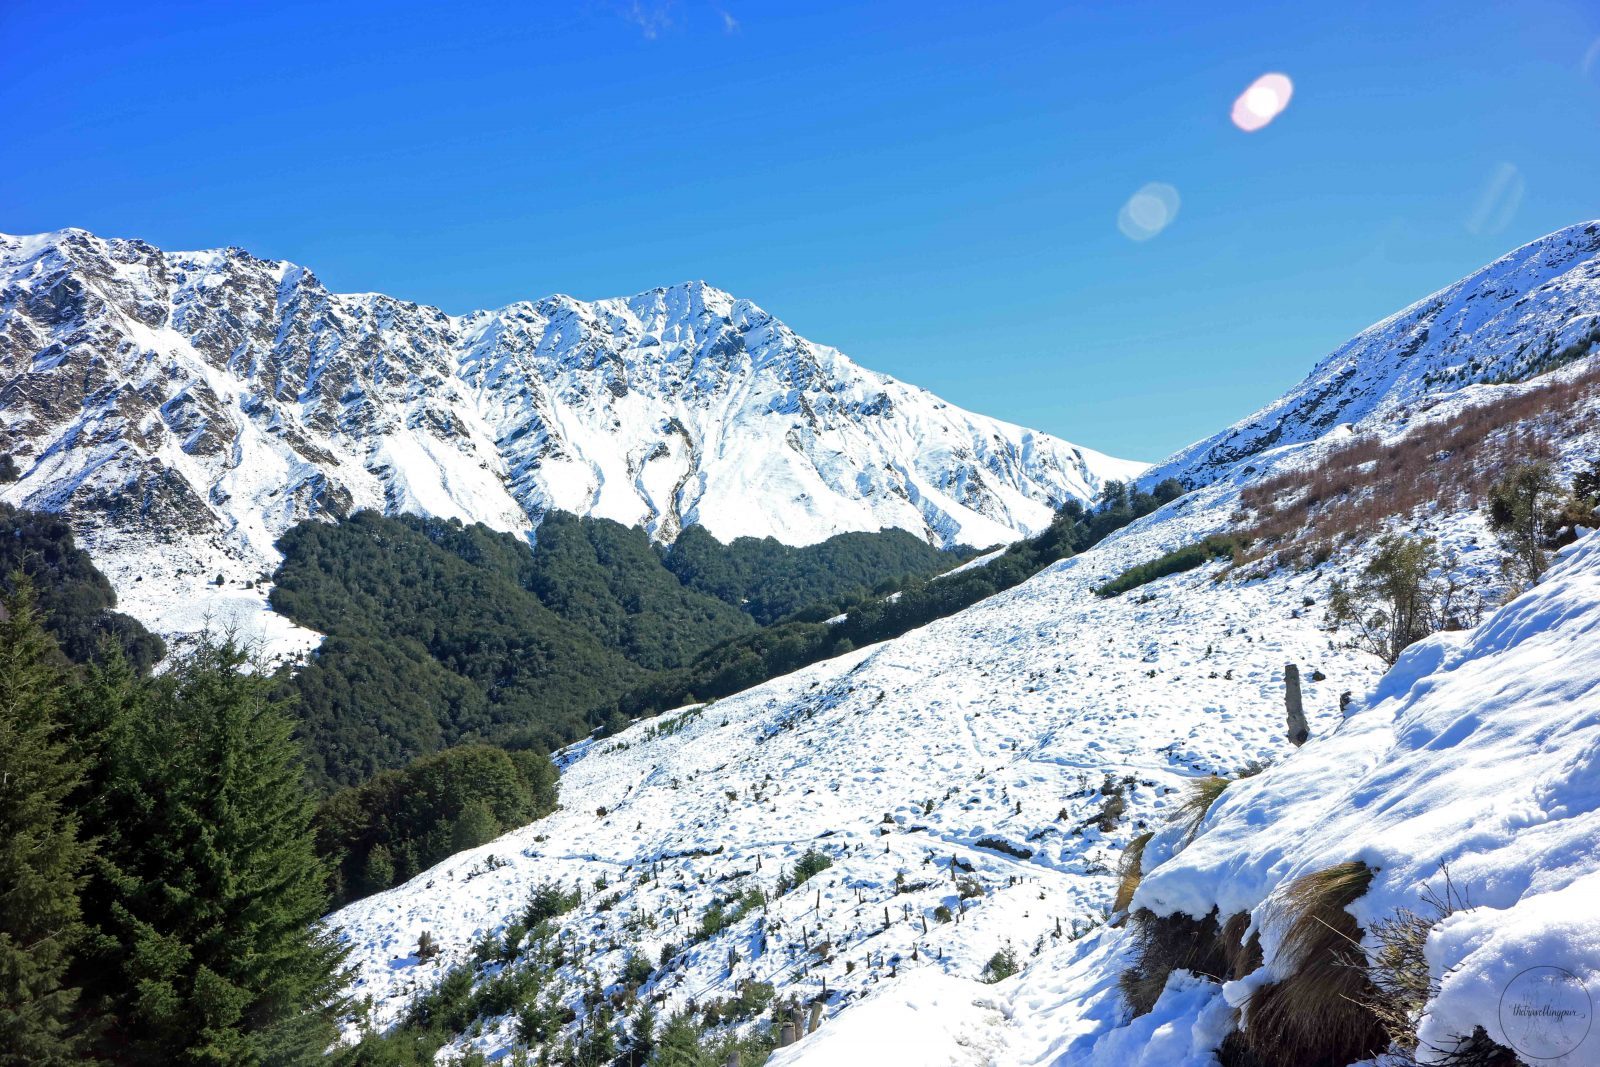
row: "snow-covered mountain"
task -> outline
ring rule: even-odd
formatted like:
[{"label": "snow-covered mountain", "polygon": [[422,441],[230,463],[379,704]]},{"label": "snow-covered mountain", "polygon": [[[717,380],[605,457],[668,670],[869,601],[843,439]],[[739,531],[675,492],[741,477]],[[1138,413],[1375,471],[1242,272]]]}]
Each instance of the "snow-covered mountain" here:
[{"label": "snow-covered mountain", "polygon": [[[1338,642],[1322,622],[1330,583],[1362,567],[1367,548],[1353,542],[1327,563],[1226,576],[1219,562],[1104,600],[1092,592],[1107,577],[1237,524],[1242,490],[1277,473],[1300,470],[1354,432],[1391,438],[1473,403],[1520,393],[1529,383],[1438,382],[1423,401],[1396,377],[1397,353],[1376,344],[1349,351],[1367,391],[1351,394],[1321,428],[1292,421],[1323,407],[1274,404],[1282,430],[1233,457],[1176,458],[1161,469],[1194,473],[1200,487],[1090,549],[967,611],[712,704],[679,711],[563,754],[562,811],[330,916],[352,945],[359,997],[372,997],[371,1024],[386,1026],[486,938],[504,935],[539,882],[583,887],[583,903],[558,921],[565,959],[554,980],[573,1005],[590,986],[613,987],[627,958],[676,946],[640,992],[659,1001],[662,1014],[732,995],[751,980],[773,983],[780,998],[824,999],[827,1022],[773,1064],[1209,1064],[1229,1021],[1217,989],[1175,980],[1160,1010],[1131,1025],[1116,986],[1132,945],[1125,929],[1105,929],[1120,851],[1139,833],[1164,827],[1195,776],[1278,762],[1254,788],[1282,790],[1296,813],[1261,839],[1297,865],[1338,851],[1400,846],[1384,827],[1404,816],[1399,792],[1352,815],[1317,814],[1335,793],[1305,788],[1295,768],[1303,766],[1343,797],[1416,781],[1427,765],[1485,785],[1480,756],[1540,753],[1529,774],[1558,763],[1575,773],[1592,754],[1584,737],[1567,748],[1557,735],[1554,698],[1593,699],[1591,664],[1522,706],[1552,655],[1586,656],[1594,582],[1567,578],[1595,562],[1592,541],[1562,566],[1559,597],[1530,612],[1512,605],[1476,637],[1441,640],[1436,660],[1407,659],[1370,699],[1383,664]],[[1468,729],[1430,699],[1429,722],[1399,727],[1408,691],[1420,699],[1469,659],[1524,639],[1538,652],[1460,675],[1506,694],[1512,718]],[[1186,882],[1219,893],[1230,864],[1255,864],[1240,893],[1265,892],[1290,869],[1236,843],[1274,818],[1239,791],[1235,836],[1181,853],[1208,866]],[[1408,521],[1444,542],[1477,586],[1495,585],[1496,554],[1478,511],[1429,507]],[[1542,777],[1504,816],[1531,839],[1560,803],[1574,814],[1594,808],[1593,790],[1541,791]],[[1564,473],[1600,457],[1600,397],[1590,395],[1555,448]],[[1296,756],[1284,735],[1284,664],[1300,666],[1314,741]],[[1358,722],[1364,760],[1403,729],[1395,749],[1419,752],[1406,777],[1357,779],[1369,762],[1343,762]],[[761,889],[768,901],[707,938],[694,934],[706,912]],[[781,893],[780,875],[809,849],[827,853],[833,864],[799,889]],[[492,1052],[516,1044],[515,1020],[502,1015],[460,1041]],[[1551,273],[1507,271],[1530,288],[1502,302],[1525,308],[1543,301]],[[1021,976],[988,986],[987,962],[1008,947],[1024,967]],[[1567,319],[1595,322],[1600,292],[1573,287]],[[1519,342],[1471,320],[1483,345],[1510,354]],[[413,952],[424,929],[441,941],[442,955],[423,962]],[[1562,376],[1593,369],[1595,354],[1579,350]],[[1466,334],[1453,346],[1441,331],[1433,341],[1471,362]],[[480,982],[525,961],[481,964]],[[1363,711],[1345,720],[1339,697],[1348,690]],[[1398,870],[1388,902],[1416,887]],[[1496,908],[1520,893],[1502,879]],[[1519,764],[1495,768],[1496,781],[1515,777]],[[1543,883],[1567,860],[1554,850]],[[1460,942],[1466,954],[1476,929],[1463,923]],[[1529,908],[1516,923],[1543,921]]]},{"label": "snow-covered mountain", "polygon": [[1314,440],[1344,424],[1370,428],[1401,426],[1472,383],[1520,380],[1559,367],[1600,345],[1600,222],[1596,220],[1568,227],[1522,246],[1464,278],[1359,333],[1316,365],[1303,381],[1274,402],[1219,433],[1181,450],[1146,473],[1150,481],[1175,476],[1190,486],[1207,483],[1240,462],[1272,448]]},{"label": "snow-covered mountain", "polygon": [[0,428],[24,475],[3,498],[30,508],[68,511],[135,614],[165,630],[130,583],[138,575],[170,597],[217,599],[183,578],[222,576],[234,590],[272,568],[275,537],[297,520],[370,508],[454,517],[512,531],[530,530],[548,508],[642,525],[661,541],[698,522],[722,540],[754,534],[803,545],[846,531],[901,527],[941,545],[1006,542],[1041,528],[1059,503],[1093,497],[1103,480],[1136,476],[1145,465],[1111,458],[1034,431],[963,411],[921,389],[860,367],[836,350],[804,340],[760,307],[699,282],[594,303],[561,296],[461,316],[376,294],[330,294],[306,267],[258,259],[242,251],[164,252],[145,243],[68,231],[0,239]]}]

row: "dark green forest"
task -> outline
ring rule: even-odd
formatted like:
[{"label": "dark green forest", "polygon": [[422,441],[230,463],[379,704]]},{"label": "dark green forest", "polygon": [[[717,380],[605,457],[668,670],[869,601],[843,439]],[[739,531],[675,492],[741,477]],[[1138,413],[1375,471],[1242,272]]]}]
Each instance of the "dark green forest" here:
[{"label": "dark green forest", "polygon": [[143,1065],[303,1063],[319,1057],[335,1034],[343,951],[315,925],[327,902],[327,870],[313,850],[311,796],[305,787],[290,715],[270,697],[271,681],[248,669],[244,653],[228,643],[209,643],[181,655],[157,678],[135,669],[108,634],[88,664],[73,664],[62,654],[35,605],[32,581],[16,572],[0,613],[0,923],[0,1064],[46,1065],[91,1062]]},{"label": "dark green forest", "polygon": [[147,670],[165,655],[164,642],[131,617],[114,611],[117,600],[109,582],[93,565],[88,554],[76,546],[68,521],[56,514],[24,511],[0,502],[0,590],[15,591],[14,575],[23,574],[31,580],[42,622],[63,654],[75,661],[86,662],[99,656],[103,640],[108,639],[137,670]]},{"label": "dark green forest", "polygon": [[848,598],[862,598],[886,582],[931,577],[971,558],[977,552],[970,548],[942,551],[903,530],[887,529],[872,533],[844,533],[814,545],[792,548],[772,538],[741,537],[724,546],[702,527],[692,526],[684,530],[664,555],[665,566],[686,586],[742,608],[760,625],[769,625],[803,609]]},{"label": "dark green forest", "polygon": [[330,640],[288,684],[297,696],[313,779],[326,786],[355,784],[382,770],[457,742],[480,741],[545,751],[569,742],[585,732],[585,712],[662,667],[676,666],[712,643],[755,627],[746,615],[717,600],[686,589],[663,568],[644,534],[609,522],[550,516],[535,552],[520,537],[454,522],[360,512],[341,524],[302,523],[279,542],[286,559],[275,576],[272,606],[297,622],[329,635]]},{"label": "dark green forest", "polygon": [[521,537],[459,522],[361,512],[340,524],[302,523],[281,538],[284,562],[275,576],[273,607],[329,638],[303,669],[285,681],[299,708],[312,779],[323,789],[353,785],[424,754],[465,742],[485,742],[519,750],[549,751],[588,733],[624,692],[644,685],[655,673],[684,670],[708,649],[759,631],[761,619],[785,615],[828,596],[853,602],[906,580],[948,569],[968,555],[939,551],[900,531],[841,535],[801,550],[747,537],[725,547],[693,526],[665,553],[652,545],[642,529],[554,512],[545,517],[532,548]]}]

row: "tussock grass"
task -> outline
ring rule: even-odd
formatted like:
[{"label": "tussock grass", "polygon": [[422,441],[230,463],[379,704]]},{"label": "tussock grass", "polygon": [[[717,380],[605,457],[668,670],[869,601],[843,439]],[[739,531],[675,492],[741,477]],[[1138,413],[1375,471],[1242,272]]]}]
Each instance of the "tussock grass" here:
[{"label": "tussock grass", "polygon": [[1251,933],[1246,937],[1251,921],[1249,912],[1237,912],[1224,923],[1221,929],[1224,956],[1227,962],[1225,977],[1230,980],[1239,980],[1258,969],[1263,964],[1263,952],[1258,933]]},{"label": "tussock grass", "polygon": [[1188,782],[1188,793],[1178,810],[1176,818],[1185,828],[1183,843],[1193,842],[1212,806],[1230,784],[1230,779],[1214,775],[1208,775]]},{"label": "tussock grass", "polygon": [[1113,913],[1125,911],[1129,906],[1142,877],[1142,862],[1144,850],[1153,836],[1153,832],[1146,832],[1134,837],[1120,855],[1116,870],[1118,884],[1112,907]]},{"label": "tussock grass", "polygon": [[1288,977],[1257,989],[1244,1008],[1243,1044],[1264,1064],[1300,1067],[1337,1067],[1372,1056],[1386,1049],[1390,1041],[1384,1025],[1370,1006],[1377,992],[1368,976],[1366,956],[1361,947],[1362,931],[1346,908],[1368,890],[1375,871],[1357,860],[1309,873],[1289,884],[1273,908],[1269,921],[1282,924],[1283,930],[1276,965]]},{"label": "tussock grass", "polygon": [[1181,969],[1218,980],[1228,965],[1223,951],[1216,910],[1200,921],[1181,913],[1161,917],[1142,907],[1130,916],[1130,935],[1135,942],[1134,965],[1119,975],[1119,988],[1135,1016],[1146,1014],[1154,1007],[1172,971]]}]

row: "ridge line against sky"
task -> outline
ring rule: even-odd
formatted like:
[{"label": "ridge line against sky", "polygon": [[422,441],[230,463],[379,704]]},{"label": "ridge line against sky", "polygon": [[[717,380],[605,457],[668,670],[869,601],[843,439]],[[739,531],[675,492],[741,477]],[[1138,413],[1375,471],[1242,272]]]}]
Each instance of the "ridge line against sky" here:
[{"label": "ridge line against sky", "polygon": [[[561,292],[595,300],[697,278],[759,304],[804,336],[970,409],[1126,457],[1154,460],[1270,402],[1346,338],[1526,241],[1600,213],[1600,8],[1555,0],[1479,12],[1444,3],[1350,4],[1325,12],[1282,3],[1200,14],[1174,2],[1077,11],[1040,3],[877,5],[582,1],[460,10],[420,4],[286,2],[269,6],[172,3],[0,8],[0,231],[27,233],[76,226],[173,250],[233,245],[309,267],[334,291],[380,292],[458,313]],[[1287,107],[1260,127],[1237,107],[1255,80],[1276,72],[1293,80]]]}]

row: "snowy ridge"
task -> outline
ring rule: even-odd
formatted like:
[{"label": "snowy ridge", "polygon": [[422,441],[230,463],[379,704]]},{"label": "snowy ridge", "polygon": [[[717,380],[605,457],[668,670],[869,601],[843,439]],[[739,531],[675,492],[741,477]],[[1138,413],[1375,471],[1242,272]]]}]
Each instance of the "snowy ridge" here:
[{"label": "snowy ridge", "polygon": [[0,427],[24,474],[2,497],[25,507],[69,512],[130,613],[168,634],[193,622],[163,606],[179,599],[199,611],[259,609],[258,580],[275,565],[274,539],[293,522],[366,508],[458,518],[526,532],[551,508],[645,526],[660,541],[697,522],[725,541],[748,533],[804,545],[841,532],[899,527],[940,545],[1001,543],[1041,529],[1059,503],[1092,497],[1105,479],[1134,477],[1143,469],[1034,431],[963,411],[918,388],[859,367],[836,350],[806,341],[758,306],[699,282],[594,303],[563,296],[460,316],[376,294],[333,295],[303,266],[257,259],[241,249],[166,253],[145,243],[69,231],[0,239]]},{"label": "snowy ridge", "polygon": [[1219,433],[1179,451],[1147,472],[1149,482],[1175,476],[1188,485],[1206,484],[1228,469],[1274,448],[1312,441],[1344,425],[1390,434],[1472,383],[1520,380],[1555,368],[1600,348],[1600,220],[1573,225],[1518,248],[1476,272],[1363,331],[1318,363],[1301,383],[1274,402]]}]

